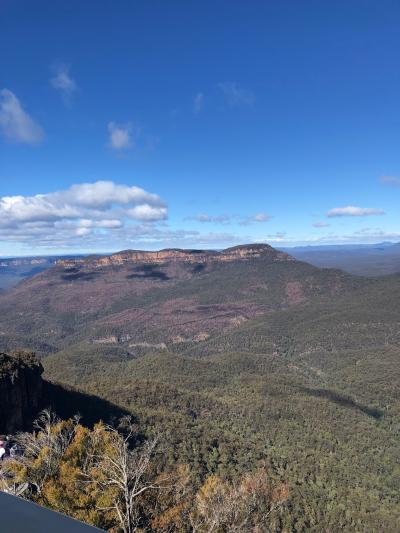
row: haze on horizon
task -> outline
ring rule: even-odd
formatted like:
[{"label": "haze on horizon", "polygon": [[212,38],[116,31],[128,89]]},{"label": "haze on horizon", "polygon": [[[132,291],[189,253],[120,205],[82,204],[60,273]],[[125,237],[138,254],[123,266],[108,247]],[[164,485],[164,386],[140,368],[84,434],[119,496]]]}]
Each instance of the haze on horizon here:
[{"label": "haze on horizon", "polygon": [[382,2],[256,2],[252,5],[236,2],[171,3],[119,2],[65,2],[6,0],[0,7],[0,223],[0,256],[111,252],[123,249],[200,248],[222,248],[244,243],[263,242],[276,246],[393,242],[400,241],[400,168],[398,138],[400,77],[397,65],[400,36],[398,29],[400,4],[389,0]]}]

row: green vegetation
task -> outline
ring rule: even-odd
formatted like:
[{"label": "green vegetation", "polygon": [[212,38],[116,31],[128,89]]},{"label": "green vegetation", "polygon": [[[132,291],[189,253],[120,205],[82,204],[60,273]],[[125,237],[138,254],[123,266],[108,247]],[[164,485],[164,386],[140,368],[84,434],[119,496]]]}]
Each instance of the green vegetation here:
[{"label": "green vegetation", "polygon": [[240,485],[242,477],[263,467],[273,483],[288,482],[289,500],[281,510],[277,531],[316,531],[397,532],[400,528],[400,393],[400,276],[396,275],[375,279],[363,279],[293,261],[273,262],[264,258],[213,264],[195,272],[192,265],[170,264],[157,265],[157,276],[138,276],[129,265],[102,269],[90,280],[82,278],[66,282],[60,269],[54,269],[20,286],[0,301],[10,311],[2,320],[4,345],[39,346],[46,379],[97,396],[133,414],[146,438],[162,435],[157,467],[169,473],[187,464],[195,493],[213,475],[223,483]]}]

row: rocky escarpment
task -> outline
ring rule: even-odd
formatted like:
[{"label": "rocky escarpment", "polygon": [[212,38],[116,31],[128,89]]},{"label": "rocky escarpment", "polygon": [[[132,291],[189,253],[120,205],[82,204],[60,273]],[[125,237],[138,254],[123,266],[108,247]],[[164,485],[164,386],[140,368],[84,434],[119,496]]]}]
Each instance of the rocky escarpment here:
[{"label": "rocky escarpment", "polygon": [[24,428],[28,426],[36,415],[41,406],[43,389],[43,384],[42,377],[43,367],[31,353],[18,353],[12,356],[4,353],[0,353],[0,399],[1,403],[0,416],[0,433],[11,433]]},{"label": "rocky escarpment", "polygon": [[144,251],[130,250],[124,251],[107,256],[93,256],[85,258],[72,260],[70,259],[60,259],[56,264],[68,268],[79,266],[86,266],[92,268],[99,268],[109,266],[117,266],[129,263],[161,264],[169,262],[177,262],[198,264],[202,264],[218,262],[231,262],[241,260],[248,260],[258,258],[265,258],[272,262],[279,261],[290,261],[294,259],[291,256],[283,252],[281,252],[266,244],[256,244],[252,245],[244,245],[228,248],[222,251],[171,249],[167,249],[159,251]]}]

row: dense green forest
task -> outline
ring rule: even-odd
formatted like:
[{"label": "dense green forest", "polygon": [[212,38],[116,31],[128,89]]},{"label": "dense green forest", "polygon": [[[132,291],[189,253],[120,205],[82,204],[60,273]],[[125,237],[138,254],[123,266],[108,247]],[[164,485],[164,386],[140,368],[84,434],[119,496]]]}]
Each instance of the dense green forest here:
[{"label": "dense green forest", "polygon": [[[265,470],[272,485],[286,484],[288,494],[271,523],[256,531],[319,531],[395,532],[400,530],[400,366],[400,275],[365,279],[279,257],[268,251],[253,259],[228,262],[143,265],[126,265],[97,268],[84,263],[71,272],[59,266],[24,282],[0,299],[7,314],[1,320],[3,349],[19,347],[33,349],[41,356],[46,381],[72,387],[107,400],[133,415],[144,439],[158,438],[157,469],[161,472],[175,472],[183,466],[189,470],[192,495],[198,493],[211,478],[238,488],[245,477]],[[183,525],[172,525],[170,531],[192,531],[189,520]],[[231,531],[226,523],[214,531]]]}]

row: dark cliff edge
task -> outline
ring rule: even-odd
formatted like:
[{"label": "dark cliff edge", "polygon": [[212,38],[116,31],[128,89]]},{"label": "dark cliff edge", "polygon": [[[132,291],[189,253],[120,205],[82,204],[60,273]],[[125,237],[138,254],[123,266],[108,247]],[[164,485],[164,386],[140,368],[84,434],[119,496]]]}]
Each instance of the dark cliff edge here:
[{"label": "dark cliff edge", "polygon": [[0,353],[0,434],[9,434],[19,431],[32,429],[32,423],[42,409],[49,408],[59,416],[63,418],[68,418],[77,414],[81,415],[81,422],[86,425],[91,426],[100,420],[111,422],[118,419],[127,414],[126,411],[105,400],[56,383],[52,383],[42,379],[43,367],[32,352],[18,352],[11,355]]},{"label": "dark cliff edge", "polygon": [[0,433],[11,433],[29,426],[41,407],[43,395],[43,381],[41,376],[43,372],[43,368],[32,353],[17,353],[12,356],[4,353],[0,353],[0,399],[1,403],[0,416]]}]

